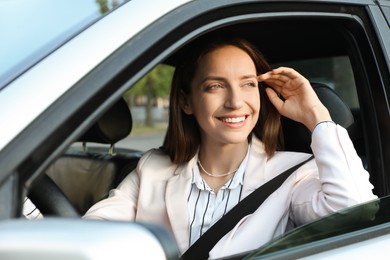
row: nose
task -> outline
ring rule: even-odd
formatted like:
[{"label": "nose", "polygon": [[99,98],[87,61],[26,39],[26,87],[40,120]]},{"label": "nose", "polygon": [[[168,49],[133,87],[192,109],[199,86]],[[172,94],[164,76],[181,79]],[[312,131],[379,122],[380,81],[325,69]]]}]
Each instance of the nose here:
[{"label": "nose", "polygon": [[227,95],[225,103],[225,107],[232,109],[236,109],[241,108],[243,103],[241,89],[238,85],[237,87],[231,87],[227,93]]}]

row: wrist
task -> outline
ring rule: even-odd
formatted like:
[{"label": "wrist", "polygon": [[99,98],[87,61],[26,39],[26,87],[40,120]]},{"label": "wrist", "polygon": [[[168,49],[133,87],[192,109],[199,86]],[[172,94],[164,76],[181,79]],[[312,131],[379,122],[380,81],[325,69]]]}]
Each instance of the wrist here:
[{"label": "wrist", "polygon": [[310,118],[311,118],[306,125],[311,132],[313,132],[313,131],[317,125],[323,122],[333,122],[331,117],[326,107],[324,107],[318,110],[313,110],[313,112]]},{"label": "wrist", "polygon": [[[320,126],[320,125],[322,126],[323,124],[336,124],[334,121],[330,120],[323,120],[325,121],[321,121],[317,123],[314,127],[312,132],[314,132],[316,128]],[[325,125],[323,126],[326,127]]]}]

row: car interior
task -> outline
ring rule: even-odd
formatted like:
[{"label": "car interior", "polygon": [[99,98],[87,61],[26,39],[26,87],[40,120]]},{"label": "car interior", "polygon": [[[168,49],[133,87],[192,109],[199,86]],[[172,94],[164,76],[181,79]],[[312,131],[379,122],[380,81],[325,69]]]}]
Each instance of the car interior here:
[{"label": "car interior", "polygon": [[[87,131],[76,141],[82,143],[82,150],[69,147],[46,171],[46,176],[56,184],[51,186],[65,194],[68,206],[61,206],[57,201],[57,211],[52,211],[50,206],[43,206],[47,201],[47,196],[42,196],[41,188],[34,188],[29,192],[35,204],[39,206],[44,214],[54,214],[59,212],[63,215],[74,214],[69,212],[71,204],[81,216],[92,205],[108,195],[109,190],[117,186],[123,178],[135,168],[143,152],[130,149],[115,149],[115,144],[129,136],[133,125],[131,111],[124,99],[120,99],[108,111],[95,122],[91,128]],[[339,44],[345,35],[332,23],[327,24],[319,23],[308,23],[300,21],[289,22],[281,21],[264,21],[260,23],[255,22],[230,26],[206,34],[202,39],[206,39],[214,34],[233,35],[246,38],[257,46],[262,51],[272,64],[286,64],[299,67],[310,75],[313,65],[309,61],[313,59],[320,71],[322,64],[317,62],[327,58],[348,57],[348,49],[345,44]],[[319,72],[314,69],[314,77],[310,78],[313,87],[319,97],[328,108],[334,121],[348,129],[358,151],[367,167],[365,156],[358,106],[347,104],[337,92],[340,89],[349,96],[357,91],[355,86],[342,86],[337,82],[331,82],[334,78],[326,79],[315,77]],[[286,150],[310,153],[310,133],[303,125],[282,117],[282,123]],[[180,66],[179,61],[180,53],[185,47],[168,58],[164,63],[174,66]],[[282,33],[273,34],[274,30]],[[329,80],[333,85],[327,84]],[[318,44],[312,44],[315,40]],[[96,144],[104,145],[96,147]],[[257,31],[262,33],[253,34]],[[308,65],[304,66],[305,61]],[[335,74],[331,71],[330,75]]]},{"label": "car interior", "polygon": [[[128,106],[124,99],[121,99],[113,106],[86,132],[76,141],[82,143],[82,150],[71,147],[46,170],[46,176],[40,181],[46,184],[39,188],[34,187],[29,196],[40,209],[43,214],[59,214],[65,216],[74,216],[85,213],[90,206],[108,195],[109,190],[117,186],[124,177],[132,170],[136,167],[138,160],[142,154],[138,151],[134,151],[115,149],[114,144],[125,138],[131,133],[132,125],[132,117]],[[48,196],[55,197],[60,192],[65,193],[65,199],[56,201],[57,208],[54,212],[52,205],[46,205]],[[102,147],[89,147],[90,143],[106,145]]]}]

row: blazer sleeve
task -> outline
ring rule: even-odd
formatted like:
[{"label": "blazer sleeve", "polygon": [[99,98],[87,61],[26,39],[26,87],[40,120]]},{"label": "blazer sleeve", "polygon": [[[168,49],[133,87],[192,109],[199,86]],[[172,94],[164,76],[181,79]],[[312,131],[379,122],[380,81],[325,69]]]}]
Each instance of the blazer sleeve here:
[{"label": "blazer sleeve", "polygon": [[322,123],[315,128],[312,134],[312,142],[311,146],[315,157],[315,161],[302,167],[297,172],[292,194],[292,211],[290,215],[294,223],[300,225],[336,211],[345,208],[377,198],[372,191],[373,187],[369,180],[369,174],[364,168],[361,159],[357,154],[346,130],[342,127],[333,123]]},{"label": "blazer sleeve", "polygon": [[144,163],[150,156],[152,152],[150,150],[141,158],[138,164],[136,169],[129,173],[118,186],[116,189],[111,189],[107,198],[98,202],[89,209],[82,218],[89,219],[111,220],[126,221],[134,221],[136,217],[138,200],[139,193],[140,187],[140,174],[142,166]]},{"label": "blazer sleeve", "polygon": [[116,189],[112,189],[109,194],[108,198],[98,202],[89,209],[82,218],[89,219],[112,220],[125,221],[134,221],[136,214],[136,208],[138,200],[139,189],[140,183],[140,179],[138,173],[138,167],[128,175],[119,185]]}]

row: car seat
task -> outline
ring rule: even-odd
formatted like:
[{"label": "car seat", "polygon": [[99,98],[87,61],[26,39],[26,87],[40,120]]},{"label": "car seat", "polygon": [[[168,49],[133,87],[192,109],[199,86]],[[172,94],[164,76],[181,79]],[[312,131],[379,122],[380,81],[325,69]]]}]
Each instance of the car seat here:
[{"label": "car seat", "polygon": [[[328,109],[333,121],[347,129],[352,129],[355,124],[354,117],[351,110],[347,104],[339,97],[335,91],[328,86],[324,84],[320,83],[311,83],[314,90],[321,101]],[[281,118],[284,140],[284,149],[288,151],[295,151],[300,152],[313,153],[310,147],[311,141],[311,134],[309,130],[302,124],[292,120],[285,117]],[[351,139],[353,140],[357,138],[354,133],[350,133]]]},{"label": "car seat", "polygon": [[[115,149],[114,144],[125,138],[130,134],[132,127],[132,117],[127,103],[121,99],[113,106],[84,134],[79,139],[78,143],[72,146],[47,169],[46,173],[59,187],[79,212],[82,215],[95,203],[108,195],[109,190],[117,186],[123,178],[135,168],[142,153],[128,149]],[[89,147],[89,143],[95,143],[95,147]]]}]

